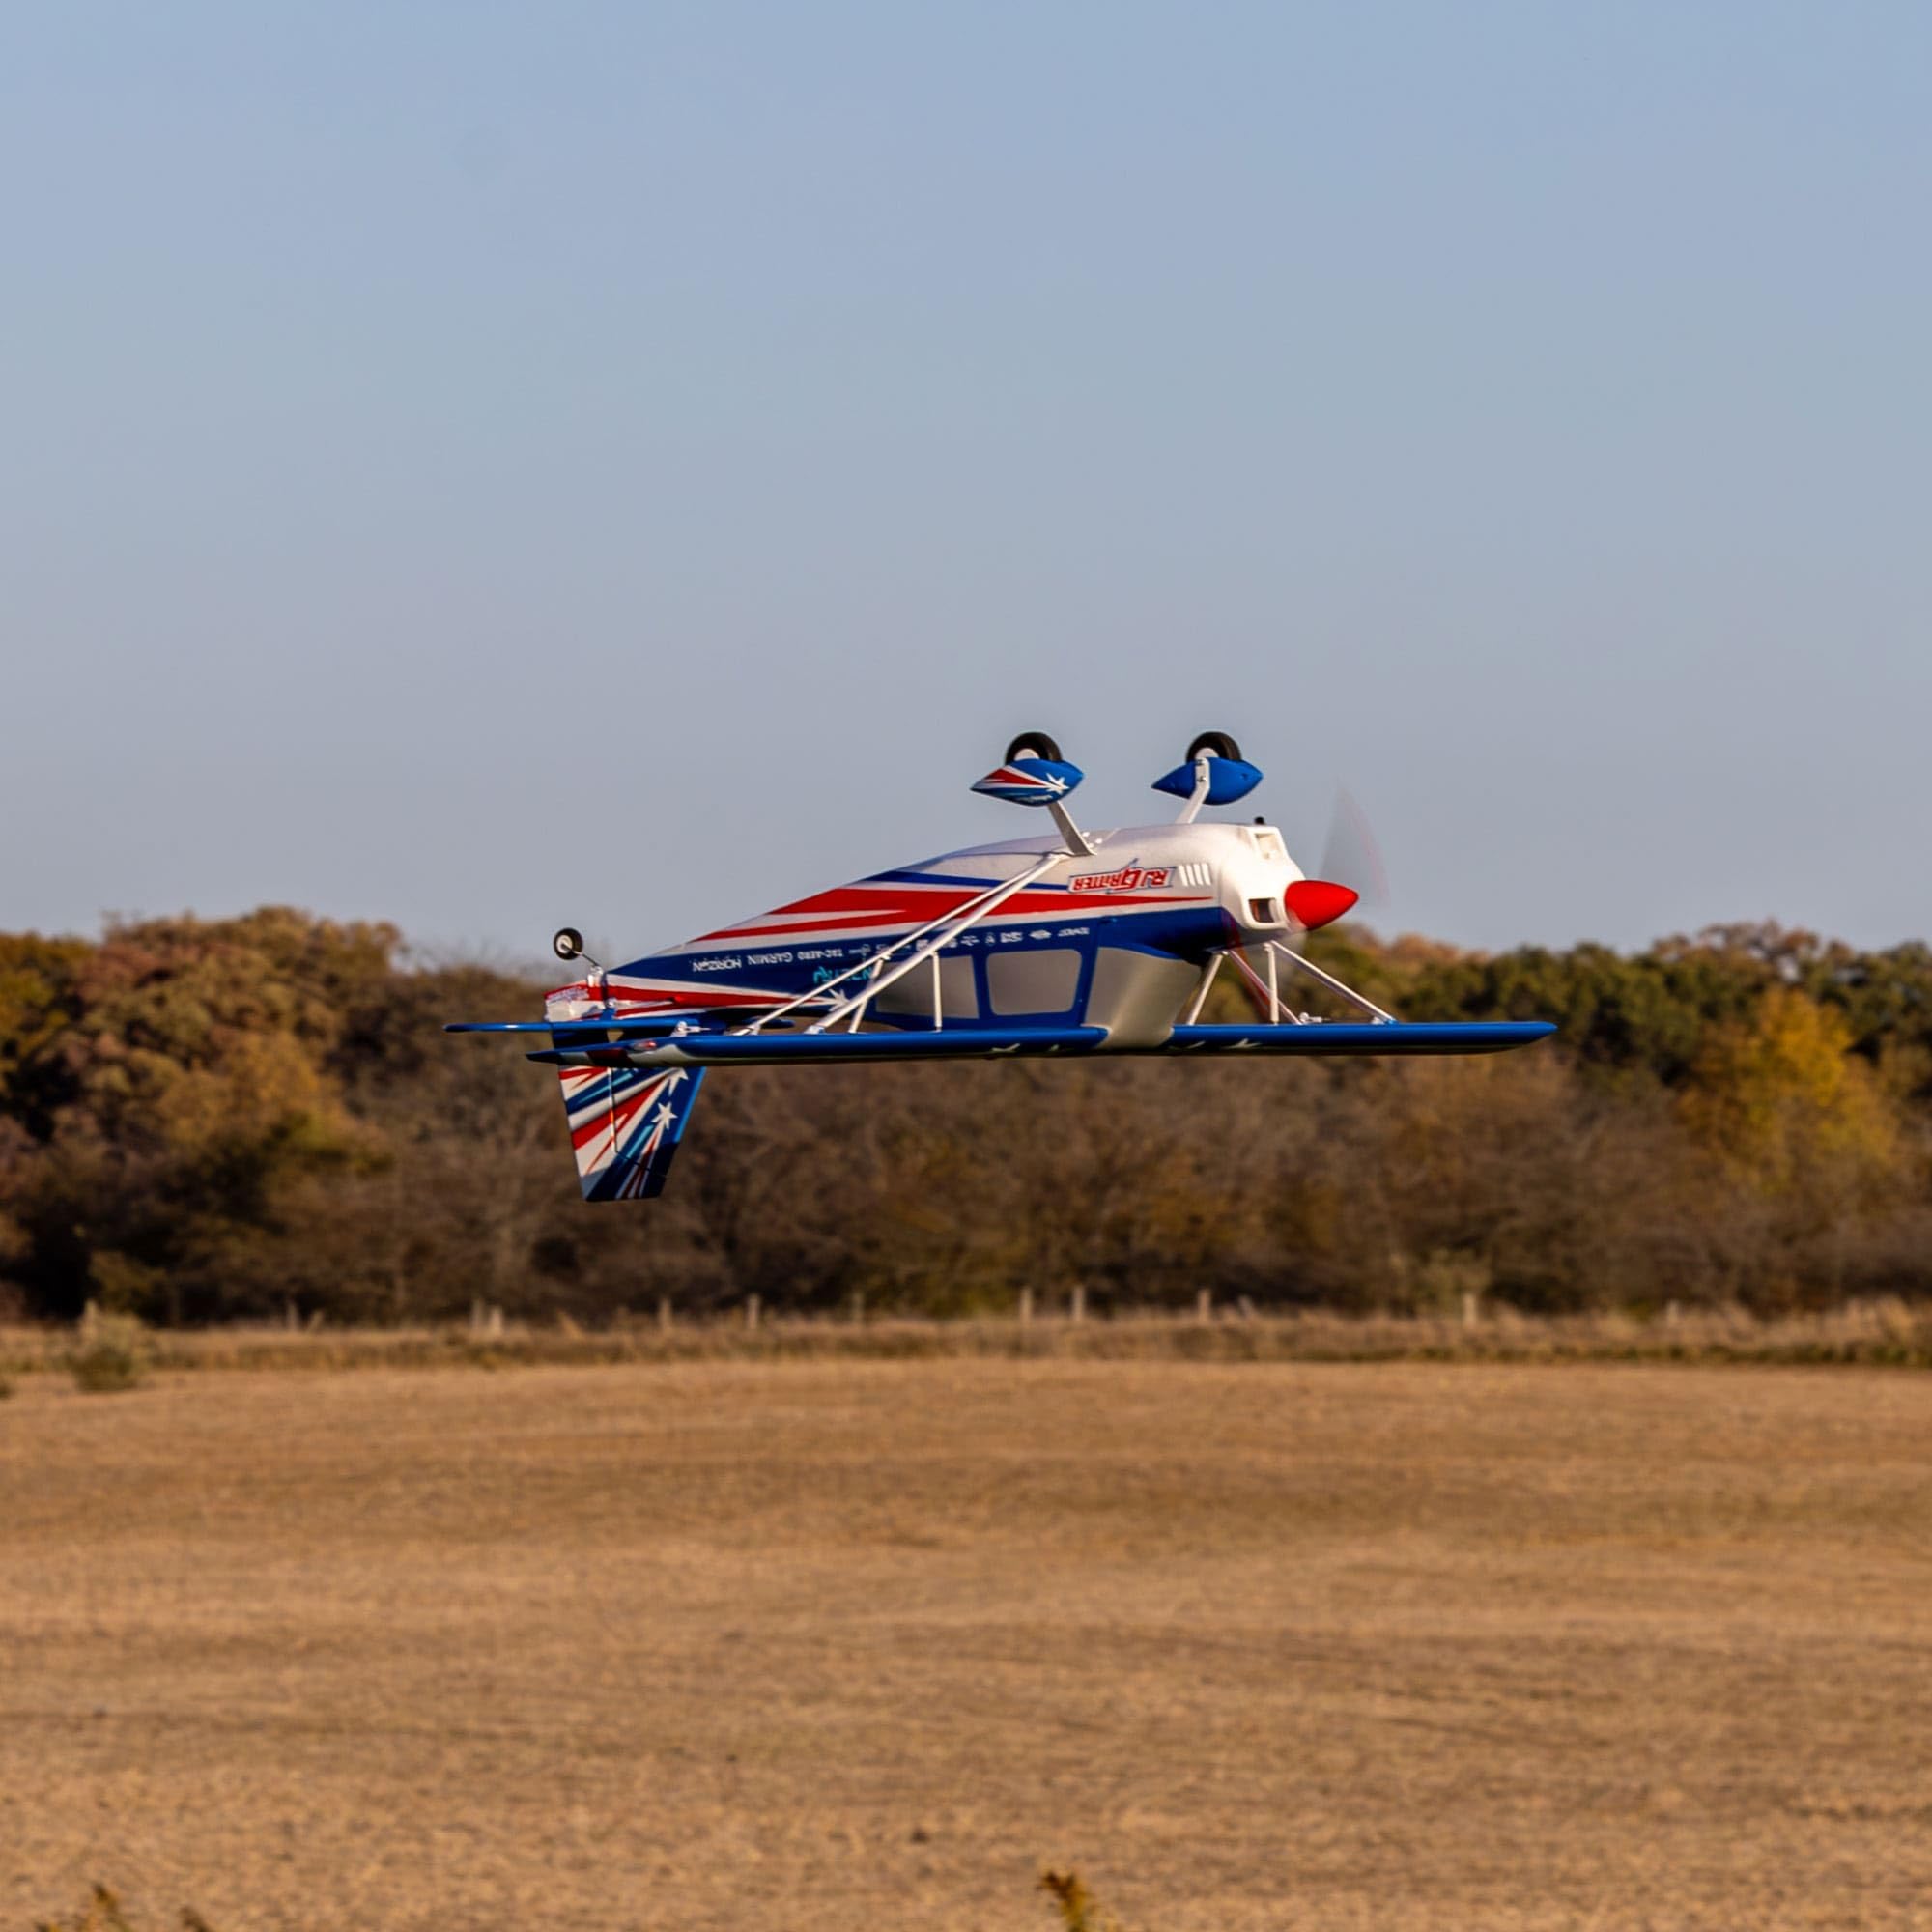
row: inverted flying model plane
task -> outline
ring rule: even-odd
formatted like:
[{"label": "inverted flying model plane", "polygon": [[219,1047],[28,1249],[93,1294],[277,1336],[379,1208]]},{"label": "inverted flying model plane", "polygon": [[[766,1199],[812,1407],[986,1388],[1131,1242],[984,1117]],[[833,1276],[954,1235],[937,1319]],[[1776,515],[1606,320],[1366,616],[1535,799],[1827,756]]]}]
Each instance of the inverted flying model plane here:
[{"label": "inverted flying model plane", "polygon": [[[559,929],[553,950],[588,970],[547,996],[542,1021],[452,1023],[447,1032],[549,1036],[527,1058],[558,1068],[583,1197],[598,1202],[660,1194],[705,1072],[712,1066],[1108,1054],[1446,1055],[1492,1052],[1530,1043],[1555,1031],[1548,1022],[1403,1023],[1300,953],[1304,935],[1342,917],[1359,896],[1346,885],[1303,876],[1273,826],[1202,821],[1202,810],[1242,800],[1263,779],[1225,733],[1203,733],[1153,788],[1182,801],[1172,823],[1084,832],[1066,805],[1084,776],[1044,733],[1023,733],[974,791],[1049,814],[1052,834],[971,847],[838,886],[609,971],[589,957],[576,929]],[[1263,1014],[1252,1024],[1200,1024],[1199,1016],[1218,970],[1232,957]],[[1282,970],[1317,980],[1362,1017],[1337,1022],[1290,1009]]]}]

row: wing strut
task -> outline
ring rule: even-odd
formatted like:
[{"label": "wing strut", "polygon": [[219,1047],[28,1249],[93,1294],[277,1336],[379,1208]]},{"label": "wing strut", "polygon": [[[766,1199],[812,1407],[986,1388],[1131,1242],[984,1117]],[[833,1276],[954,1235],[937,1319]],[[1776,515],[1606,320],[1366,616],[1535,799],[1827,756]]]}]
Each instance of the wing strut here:
[{"label": "wing strut", "polygon": [[[1224,949],[1215,958],[1232,957],[1245,979],[1258,1004],[1264,1003],[1269,1024],[1310,1024],[1306,1015],[1285,1008],[1280,993],[1278,965],[1282,961],[1321,981],[1378,1025],[1402,1024],[1394,1015],[1288,946],[1269,939],[1264,945],[1266,968],[1265,979],[1254,969],[1238,947]],[[1192,1026],[1200,1001],[1180,1024]]]},{"label": "wing strut", "polygon": [[1301,971],[1310,975],[1378,1022],[1386,1024],[1397,1023],[1396,1016],[1382,1009],[1307,958],[1271,939],[1267,944],[1270,959],[1269,987],[1273,999],[1276,980],[1274,961],[1277,956]]},{"label": "wing strut", "polygon": [[[825,1005],[833,988],[864,973],[869,976],[859,994],[832,1005],[832,1009],[814,1022],[811,1031],[818,1031],[861,1010],[880,988],[937,952],[1067,855],[1056,850],[1014,877],[986,889],[961,907],[956,907],[917,927],[809,991],[791,997],[735,1031],[741,1034],[757,1034],[768,1024],[807,1005]],[[882,977],[883,964],[901,950],[936,932],[940,935],[935,943],[903,960],[897,968]],[[935,1017],[939,1005],[935,994]]]},{"label": "wing strut", "polygon": [[1047,854],[1031,867],[969,902],[967,907],[931,925],[939,927],[930,939],[888,969],[878,970],[887,955],[919,935],[911,934],[870,961],[875,976],[811,1026],[808,1032],[823,1032],[850,1014],[855,1032],[866,1006],[879,993],[931,958],[975,924],[984,920],[1013,895],[1069,855],[1061,850]]}]

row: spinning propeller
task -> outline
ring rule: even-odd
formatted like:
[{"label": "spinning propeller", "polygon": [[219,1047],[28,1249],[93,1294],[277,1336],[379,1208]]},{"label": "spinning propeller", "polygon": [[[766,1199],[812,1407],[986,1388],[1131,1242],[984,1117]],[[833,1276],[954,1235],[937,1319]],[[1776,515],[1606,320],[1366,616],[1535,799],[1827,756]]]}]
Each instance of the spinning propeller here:
[{"label": "spinning propeller", "polygon": [[[1291,930],[1273,944],[1305,962],[1303,969],[1336,986],[1340,985],[1304,958],[1310,932],[1339,918],[1358,903],[1379,908],[1389,901],[1388,883],[1378,844],[1361,808],[1344,786],[1338,784],[1322,849],[1321,876],[1293,882],[1283,893]],[[1235,956],[1243,985],[1260,1017],[1274,1020],[1279,1005],[1279,967],[1264,944],[1236,950]],[[1352,1002],[1381,1013],[1348,988],[1341,988]]]},{"label": "spinning propeller", "polygon": [[1378,843],[1363,810],[1345,786],[1337,786],[1321,866],[1321,877],[1350,888],[1362,904],[1378,909],[1389,903],[1389,885]]},{"label": "spinning propeller", "polygon": [[[1293,881],[1283,892],[1288,929],[1273,943],[1301,958],[1312,931],[1335,922],[1358,903],[1378,909],[1388,903],[1389,888],[1378,842],[1360,807],[1345,787],[1337,787],[1318,875]],[[1191,797],[1182,821],[1191,819],[1202,804],[1241,796],[1261,778],[1255,768],[1241,761],[1239,748],[1228,733],[1209,732],[1198,735],[1187,751],[1188,763],[1157,782],[1157,787]],[[1274,1018],[1280,1005],[1278,982],[1265,940],[1230,949],[1244,986],[1262,1018]],[[1230,769],[1239,788],[1217,782],[1222,771]],[[1189,787],[1177,782],[1191,770],[1199,776]]]}]

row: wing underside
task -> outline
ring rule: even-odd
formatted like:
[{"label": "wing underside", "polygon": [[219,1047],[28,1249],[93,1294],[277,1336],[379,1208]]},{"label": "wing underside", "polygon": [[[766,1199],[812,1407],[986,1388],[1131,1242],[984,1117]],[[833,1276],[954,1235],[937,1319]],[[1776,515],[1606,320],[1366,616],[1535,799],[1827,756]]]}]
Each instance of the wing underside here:
[{"label": "wing underside", "polygon": [[1111,1045],[1107,1030],[1095,1027],[995,1028],[975,1027],[867,1032],[723,1033],[653,1037],[641,1027],[584,1029],[582,1037],[572,1037],[573,1029],[555,1028],[556,1043],[528,1057],[561,1066],[883,1064],[914,1061],[1082,1056],[1098,1052],[1184,1057],[1229,1054],[1302,1057],[1406,1057],[1489,1054],[1531,1044],[1555,1031],[1547,1021],[1332,1023],[1177,1026],[1160,1041],[1144,1045]]}]

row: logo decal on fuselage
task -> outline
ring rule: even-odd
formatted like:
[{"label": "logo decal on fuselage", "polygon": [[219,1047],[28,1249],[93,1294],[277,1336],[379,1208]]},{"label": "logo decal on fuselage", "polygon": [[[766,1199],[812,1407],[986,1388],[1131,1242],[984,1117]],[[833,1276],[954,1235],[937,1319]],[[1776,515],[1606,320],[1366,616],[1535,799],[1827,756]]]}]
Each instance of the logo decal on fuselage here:
[{"label": "logo decal on fuselage", "polygon": [[1149,888],[1160,888],[1168,886],[1173,867],[1142,867],[1130,866],[1110,872],[1074,876],[1068,880],[1069,889],[1076,891],[1106,892],[1132,892]]}]

